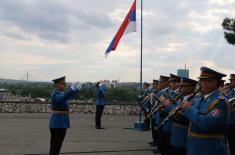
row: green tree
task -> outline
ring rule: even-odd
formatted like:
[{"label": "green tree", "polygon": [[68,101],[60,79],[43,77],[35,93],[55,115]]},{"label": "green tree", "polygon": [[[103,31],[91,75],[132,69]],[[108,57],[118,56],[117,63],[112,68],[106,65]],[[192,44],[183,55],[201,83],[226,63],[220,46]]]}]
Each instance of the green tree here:
[{"label": "green tree", "polygon": [[235,45],[235,19],[231,18],[225,18],[222,23],[222,26],[224,30],[224,36],[228,43],[233,45],[234,47]]}]

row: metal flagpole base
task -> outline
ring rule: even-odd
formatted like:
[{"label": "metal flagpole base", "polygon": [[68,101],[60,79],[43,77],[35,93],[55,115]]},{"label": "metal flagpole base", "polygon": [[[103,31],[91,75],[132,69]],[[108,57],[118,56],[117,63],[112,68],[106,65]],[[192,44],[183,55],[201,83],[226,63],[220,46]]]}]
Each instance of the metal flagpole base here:
[{"label": "metal flagpole base", "polygon": [[139,114],[138,117],[139,115],[138,121],[134,122],[134,128],[135,130],[144,131],[145,127],[145,124],[146,123],[142,122],[142,114],[141,110],[139,110]]}]

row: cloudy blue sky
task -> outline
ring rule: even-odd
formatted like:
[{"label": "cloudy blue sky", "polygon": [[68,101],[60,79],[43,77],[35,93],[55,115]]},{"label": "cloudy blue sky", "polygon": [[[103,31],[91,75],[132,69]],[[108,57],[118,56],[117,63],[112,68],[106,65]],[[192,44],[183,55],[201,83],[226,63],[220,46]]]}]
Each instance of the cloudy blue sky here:
[{"label": "cloudy blue sky", "polygon": [[[104,57],[104,53],[130,7],[133,0],[33,0],[20,0],[14,1],[4,0],[0,0],[0,78],[22,79],[27,71],[30,73],[30,80],[49,81],[54,78],[62,75],[66,75],[69,81],[96,81],[102,79],[120,79],[120,81],[139,81],[139,74],[140,32],[128,34],[121,41],[116,51],[111,54],[106,60]],[[227,44],[224,38],[221,23],[224,17],[235,17],[235,0],[144,0],[144,32],[143,75],[144,81],[150,81],[154,78],[158,78],[160,74],[167,75],[170,73],[176,73],[176,69],[183,68],[185,63],[190,71],[190,78],[196,78],[199,74],[200,66],[208,66],[227,74],[235,71],[235,47]],[[140,25],[140,0],[137,0],[137,10],[138,30]]]}]

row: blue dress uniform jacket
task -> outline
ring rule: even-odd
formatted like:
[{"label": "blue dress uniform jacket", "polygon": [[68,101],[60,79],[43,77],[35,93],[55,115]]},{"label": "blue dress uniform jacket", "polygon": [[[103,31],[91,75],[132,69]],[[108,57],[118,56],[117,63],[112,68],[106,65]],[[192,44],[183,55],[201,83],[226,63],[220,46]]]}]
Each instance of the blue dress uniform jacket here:
[{"label": "blue dress uniform jacket", "polygon": [[[231,112],[229,122],[229,124],[235,124],[235,105],[232,106],[231,104]],[[235,97],[235,88],[234,88],[229,92],[228,96],[225,96],[229,99],[230,99],[234,97]]]},{"label": "blue dress uniform jacket", "polygon": [[[157,91],[156,96],[159,97],[164,96],[164,94],[169,93],[167,92],[171,89],[168,87],[167,88]],[[162,120],[162,118],[160,116],[160,112],[158,112],[153,116],[155,116],[156,122],[156,124],[160,124]]]},{"label": "blue dress uniform jacket", "polygon": [[[149,112],[151,109],[151,103],[149,99],[147,102],[147,103],[144,104],[144,107],[143,107],[146,113],[150,113]],[[143,99],[149,95],[151,93],[153,89],[149,87],[149,88],[146,89],[143,94]]]},{"label": "blue dress uniform jacket", "polygon": [[187,143],[187,155],[228,155],[228,149],[227,142],[224,136],[225,132],[226,125],[226,121],[228,117],[228,107],[225,98],[221,96],[219,92],[217,91],[211,94],[204,99],[202,98],[199,102],[196,107],[192,106],[185,110],[184,115],[190,120],[189,135]]},{"label": "blue dress uniform jacket", "polygon": [[[171,120],[169,121],[164,125],[162,130],[170,133],[171,131],[172,125],[172,121]],[[171,89],[170,88],[168,93],[170,97],[170,98],[174,98],[177,94],[176,91],[178,90],[175,91]],[[165,113],[169,113],[172,109],[172,106],[171,105],[167,107],[165,107],[164,111]]]},{"label": "blue dress uniform jacket", "polygon": [[[69,105],[68,100],[78,94],[78,91],[75,91],[70,88],[68,91],[64,92],[58,90],[54,90],[51,95],[51,109],[55,111],[69,111]],[[69,115],[67,114],[62,114],[52,113],[50,120],[49,128],[70,128],[69,117]]]},{"label": "blue dress uniform jacket", "polygon": [[97,90],[96,95],[96,105],[103,105],[103,107],[106,103],[105,94],[106,89],[104,85],[100,86]]},{"label": "blue dress uniform jacket", "polygon": [[[171,133],[171,144],[172,146],[182,148],[186,148],[188,132],[189,120],[182,114],[184,113],[179,112],[175,117],[173,123]],[[200,97],[199,96],[195,96],[194,98],[190,100],[190,101],[194,107],[195,105],[194,103],[199,101]],[[183,99],[184,98],[180,98],[174,105],[173,103],[174,108],[182,103]]]},{"label": "blue dress uniform jacket", "polygon": [[[158,119],[160,119],[158,111],[157,113],[154,113],[152,117],[152,118],[156,120],[156,123],[161,121]],[[158,97],[162,96],[159,94],[161,94],[161,90],[158,89],[155,93],[156,96]],[[156,101],[156,100],[153,96],[153,103],[157,102]]]}]

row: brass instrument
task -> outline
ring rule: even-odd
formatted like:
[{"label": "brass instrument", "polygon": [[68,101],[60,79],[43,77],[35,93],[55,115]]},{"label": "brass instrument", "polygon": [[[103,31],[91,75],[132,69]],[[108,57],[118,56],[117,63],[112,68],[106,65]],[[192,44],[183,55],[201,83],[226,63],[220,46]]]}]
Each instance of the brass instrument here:
[{"label": "brass instrument", "polygon": [[147,96],[146,96],[142,102],[143,104],[144,102],[144,105],[150,100],[151,96],[151,94],[157,91],[157,88],[156,91],[153,87],[151,90],[152,91],[149,91]]},{"label": "brass instrument", "polygon": [[151,98],[151,94],[156,92],[158,89],[156,89],[152,88],[151,91],[150,90],[148,94],[140,104],[139,107],[140,105],[140,109],[143,109],[146,104],[148,103]]}]

